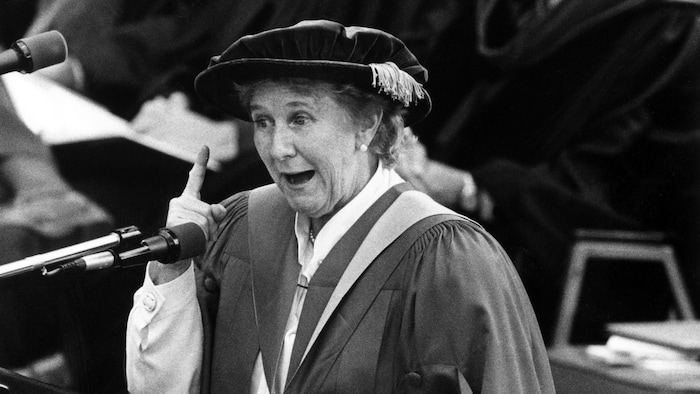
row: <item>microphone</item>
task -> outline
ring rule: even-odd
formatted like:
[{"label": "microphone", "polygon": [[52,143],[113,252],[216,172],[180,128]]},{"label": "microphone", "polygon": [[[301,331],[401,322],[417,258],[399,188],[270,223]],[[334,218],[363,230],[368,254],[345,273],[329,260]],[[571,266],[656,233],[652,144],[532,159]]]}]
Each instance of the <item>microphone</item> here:
[{"label": "microphone", "polygon": [[130,226],[118,229],[105,236],[49,252],[28,257],[27,258],[0,266],[0,278],[11,276],[40,269],[45,270],[46,266],[72,260],[85,255],[120,246],[128,246],[136,240],[142,239],[140,230],[134,226]]},{"label": "microphone", "polygon": [[0,52],[0,75],[14,71],[19,71],[22,73],[30,73],[39,69],[60,63],[66,60],[67,52],[67,44],[62,34],[55,30],[53,30],[29,37],[20,39],[13,43],[10,49]]},{"label": "microphone", "polygon": [[[124,268],[144,264],[152,260],[157,260],[164,264],[170,264],[178,261],[195,257],[202,253],[206,246],[206,238],[203,230],[192,221],[169,228],[162,228],[154,236],[144,239],[139,247],[118,253],[113,250],[109,250],[90,255],[84,256],[68,263],[63,264],[55,271],[76,270],[88,271],[116,267]],[[54,271],[47,273],[52,275]]]}]

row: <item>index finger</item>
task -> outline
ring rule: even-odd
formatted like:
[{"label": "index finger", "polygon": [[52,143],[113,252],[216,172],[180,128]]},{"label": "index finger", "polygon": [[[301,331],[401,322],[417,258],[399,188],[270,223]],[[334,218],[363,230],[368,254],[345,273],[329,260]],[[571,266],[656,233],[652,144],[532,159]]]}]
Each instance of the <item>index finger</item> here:
[{"label": "index finger", "polygon": [[208,146],[204,145],[200,150],[193,166],[189,173],[188,179],[182,194],[184,196],[192,196],[190,197],[200,198],[200,191],[203,184],[206,173],[210,152]]}]

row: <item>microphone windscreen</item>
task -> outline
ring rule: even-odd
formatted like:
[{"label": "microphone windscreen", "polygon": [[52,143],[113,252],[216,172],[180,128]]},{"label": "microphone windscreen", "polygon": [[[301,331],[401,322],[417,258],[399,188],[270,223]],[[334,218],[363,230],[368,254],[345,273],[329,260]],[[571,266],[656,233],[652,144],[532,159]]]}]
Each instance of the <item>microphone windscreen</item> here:
[{"label": "microphone windscreen", "polygon": [[53,30],[18,40],[16,44],[24,43],[31,58],[32,65],[30,70],[24,70],[30,72],[60,63],[66,60],[68,50],[66,41],[62,34],[55,30]]},{"label": "microphone windscreen", "polygon": [[171,227],[169,229],[180,243],[180,248],[179,259],[188,259],[199,255],[204,252],[206,245],[206,237],[204,232],[200,226],[192,222],[188,222],[183,224]]}]

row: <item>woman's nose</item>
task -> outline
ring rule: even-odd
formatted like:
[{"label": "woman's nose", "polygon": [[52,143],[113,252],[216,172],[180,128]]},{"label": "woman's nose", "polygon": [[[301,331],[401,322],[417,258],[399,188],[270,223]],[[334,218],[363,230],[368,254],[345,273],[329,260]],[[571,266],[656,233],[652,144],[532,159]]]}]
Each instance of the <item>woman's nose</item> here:
[{"label": "woman's nose", "polygon": [[283,126],[281,127],[277,127],[274,133],[272,133],[272,138],[270,150],[271,156],[276,160],[283,160],[294,156],[296,151],[295,150],[293,138],[293,134],[287,127]]}]

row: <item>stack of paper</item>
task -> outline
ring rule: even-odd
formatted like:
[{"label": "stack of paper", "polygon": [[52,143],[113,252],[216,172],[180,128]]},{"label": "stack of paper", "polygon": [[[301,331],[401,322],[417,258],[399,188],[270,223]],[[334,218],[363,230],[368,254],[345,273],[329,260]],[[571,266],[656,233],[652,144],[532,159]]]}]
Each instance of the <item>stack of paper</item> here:
[{"label": "stack of paper", "polygon": [[605,346],[590,346],[586,349],[589,355],[604,362],[609,365],[632,366],[643,368],[660,373],[691,375],[700,376],[700,321],[696,320],[635,323],[622,323],[610,324],[607,328],[611,334]]}]

